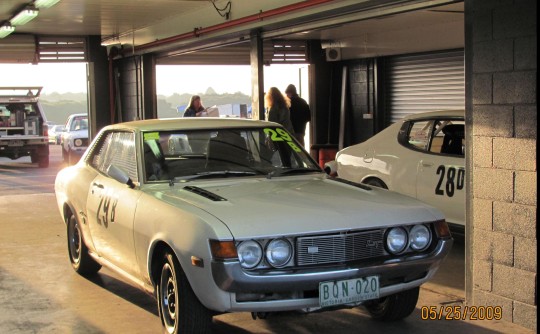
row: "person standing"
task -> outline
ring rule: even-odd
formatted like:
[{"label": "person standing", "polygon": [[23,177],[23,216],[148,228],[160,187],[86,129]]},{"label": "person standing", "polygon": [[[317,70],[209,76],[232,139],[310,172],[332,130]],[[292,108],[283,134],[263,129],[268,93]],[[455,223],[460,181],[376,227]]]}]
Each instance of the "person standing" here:
[{"label": "person standing", "polygon": [[277,87],[271,87],[268,91],[265,96],[265,106],[266,112],[265,117],[267,121],[275,122],[281,124],[286,130],[292,134],[294,134],[294,130],[291,121],[289,108],[290,106],[290,102],[289,98],[281,93]]},{"label": "person standing", "polygon": [[304,140],[306,127],[307,123],[311,121],[311,112],[308,103],[302,98],[298,94],[296,88],[292,83],[286,87],[285,93],[290,100],[290,116],[292,124],[294,131],[294,135],[297,140],[304,146],[305,146]]},{"label": "person standing", "polygon": [[193,95],[190,99],[189,103],[183,115],[183,117],[197,117],[201,116],[205,109],[202,105],[201,98],[197,95]]}]

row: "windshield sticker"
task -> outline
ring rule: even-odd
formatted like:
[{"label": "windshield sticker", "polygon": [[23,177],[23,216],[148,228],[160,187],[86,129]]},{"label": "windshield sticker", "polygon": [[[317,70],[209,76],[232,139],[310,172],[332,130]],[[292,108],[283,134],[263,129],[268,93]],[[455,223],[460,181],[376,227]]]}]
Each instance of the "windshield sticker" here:
[{"label": "windshield sticker", "polygon": [[145,141],[154,140],[159,140],[160,138],[159,133],[157,132],[150,132],[148,133],[144,133],[144,139]]},{"label": "windshield sticker", "polygon": [[273,142],[284,141],[296,152],[301,152],[301,150],[293,141],[290,135],[284,129],[278,128],[273,129],[271,128],[266,128],[263,130],[265,134],[269,136],[269,137]]}]

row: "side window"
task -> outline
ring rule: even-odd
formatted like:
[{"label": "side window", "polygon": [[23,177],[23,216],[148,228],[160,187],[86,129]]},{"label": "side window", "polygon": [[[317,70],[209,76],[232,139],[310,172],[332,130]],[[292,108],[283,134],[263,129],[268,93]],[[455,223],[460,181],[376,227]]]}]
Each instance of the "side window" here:
[{"label": "side window", "polygon": [[430,142],[430,139],[433,127],[433,121],[419,121],[417,122],[411,122],[409,129],[409,134],[407,138],[407,144],[417,149],[424,150],[428,150]]},{"label": "side window", "polygon": [[111,160],[111,164],[113,164],[125,171],[126,171],[133,182],[138,182],[137,165],[136,161],[135,142],[135,134],[132,132],[118,132],[114,133],[111,146],[115,148],[109,151],[112,155]]},{"label": "side window", "polygon": [[126,171],[133,182],[138,182],[137,168],[135,150],[135,134],[131,132],[112,132],[105,134],[103,140],[100,141],[91,159],[91,165],[102,173],[106,174],[109,166],[113,164],[125,171]]},{"label": "side window", "polygon": [[110,161],[108,161],[113,154],[107,154],[107,152],[111,146],[112,137],[114,133],[110,132],[109,133],[103,134],[97,145],[93,150],[93,154],[90,160],[90,165],[101,172],[106,174],[106,168],[110,165]]}]

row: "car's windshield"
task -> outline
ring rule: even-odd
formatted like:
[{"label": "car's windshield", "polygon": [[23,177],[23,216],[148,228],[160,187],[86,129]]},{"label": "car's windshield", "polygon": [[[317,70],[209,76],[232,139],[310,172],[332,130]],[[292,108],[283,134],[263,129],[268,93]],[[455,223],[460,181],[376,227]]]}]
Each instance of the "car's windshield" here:
[{"label": "car's windshield", "polygon": [[252,128],[209,130],[193,130],[149,132],[143,133],[143,150],[146,181],[152,181],[171,180],[176,181],[215,177],[232,177],[262,175],[269,177],[287,175],[286,171],[293,170],[295,175],[304,172],[321,172],[319,166],[314,162],[306,151],[282,128],[270,127]]},{"label": "car's windshield", "polygon": [[88,128],[88,119],[86,116],[82,116],[80,117],[75,117],[72,122],[70,127],[70,131],[87,130]]}]

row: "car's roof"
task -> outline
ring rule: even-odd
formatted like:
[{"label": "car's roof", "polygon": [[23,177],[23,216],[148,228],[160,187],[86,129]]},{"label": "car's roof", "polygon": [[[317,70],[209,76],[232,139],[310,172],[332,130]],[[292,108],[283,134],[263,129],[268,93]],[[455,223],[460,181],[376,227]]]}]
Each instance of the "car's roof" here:
[{"label": "car's roof", "polygon": [[407,116],[402,120],[411,120],[428,118],[441,117],[459,117],[464,118],[465,114],[465,110],[438,110],[436,111],[413,114]]},{"label": "car's roof", "polygon": [[239,119],[206,117],[198,117],[196,118],[182,118],[160,119],[154,119],[137,121],[125,122],[107,126],[106,129],[130,129],[142,131],[165,131],[179,129],[184,129],[188,130],[193,129],[208,129],[231,128],[263,127],[266,126],[279,126],[279,124],[265,121],[246,119]]}]

